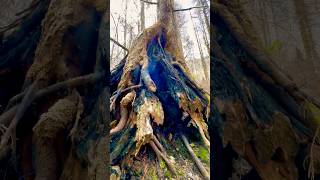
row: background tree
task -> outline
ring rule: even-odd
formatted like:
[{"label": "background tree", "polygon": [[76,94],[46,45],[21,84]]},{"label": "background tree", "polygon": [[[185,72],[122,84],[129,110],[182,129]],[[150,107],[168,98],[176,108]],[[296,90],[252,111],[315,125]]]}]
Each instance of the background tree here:
[{"label": "background tree", "polygon": [[192,20],[193,18],[191,14],[191,12],[188,13],[190,13],[190,17],[192,21],[193,28],[194,28],[195,36],[197,41],[197,45],[200,53],[201,62],[205,77],[206,80],[210,79],[209,78],[209,74],[208,74],[209,72],[207,66],[207,64],[205,62],[204,56],[201,45],[200,43],[198,34],[194,24],[193,20]]},{"label": "background tree", "polygon": [[146,2],[141,1],[141,8],[140,15],[141,29],[139,30],[140,32],[144,30],[145,28],[145,11],[144,13],[145,9],[144,3]]}]

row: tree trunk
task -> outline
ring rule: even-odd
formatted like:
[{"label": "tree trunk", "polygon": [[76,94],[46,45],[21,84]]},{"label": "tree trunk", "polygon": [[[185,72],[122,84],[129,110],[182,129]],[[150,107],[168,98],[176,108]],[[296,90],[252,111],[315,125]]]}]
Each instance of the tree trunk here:
[{"label": "tree trunk", "polygon": [[310,25],[308,15],[306,11],[306,7],[305,2],[304,0],[294,0],[294,5],[299,24],[300,32],[303,44],[305,54],[309,64],[310,64],[311,70],[312,72],[316,71],[319,64],[316,62],[319,57],[317,54],[315,47],[314,41]]},{"label": "tree trunk", "polygon": [[[8,86],[1,86],[1,91],[9,90],[15,93],[2,98],[1,101],[6,108],[0,116],[1,127],[7,127],[1,132],[0,145],[0,173],[5,172],[2,163],[11,166],[10,176],[0,175],[9,179],[17,179],[22,177],[29,179],[104,179],[110,175],[106,167],[109,157],[107,153],[109,143],[105,132],[108,132],[107,111],[108,104],[104,100],[107,94],[106,79],[109,69],[105,61],[109,55],[105,53],[109,46],[107,39],[109,18],[106,12],[108,3],[104,0],[87,1],[83,0],[45,0],[33,2],[32,6],[23,12],[23,18],[10,26],[17,29],[1,42],[0,51],[0,71],[7,75],[11,72],[23,69],[20,79],[24,79]],[[13,161],[14,165],[7,164],[8,160]],[[18,168],[18,172],[13,170]]]},{"label": "tree trunk", "polygon": [[[111,143],[110,151],[113,177],[132,178],[133,174],[138,174],[139,178],[147,177],[159,179],[169,178],[174,176],[178,179],[199,178],[209,179],[209,137],[207,129],[207,119],[206,115],[208,102],[207,95],[189,78],[189,74],[182,51],[182,45],[178,29],[176,28],[172,0],[159,0],[160,13],[158,22],[149,28],[145,29],[132,45],[126,58],[112,71],[111,78],[111,113],[114,120],[111,124]],[[201,149],[204,155],[200,161],[197,156]],[[194,169],[191,164],[196,164],[198,169]],[[190,141],[197,146],[190,146]],[[186,154],[182,152],[190,152]]]},{"label": "tree trunk", "polygon": [[[319,120],[317,114],[320,110],[320,103],[303,92],[280,70],[273,64],[271,59],[263,52],[261,44],[252,30],[250,21],[241,9],[241,5],[236,0],[232,1],[218,0],[212,4],[213,20],[213,58],[211,62],[212,72],[212,92],[213,98],[210,124],[213,142],[214,165],[213,172],[216,179],[227,179],[232,176],[247,178],[276,179],[305,179],[315,177],[317,178],[320,172],[319,165],[320,161],[319,152],[320,147],[315,137],[319,137],[316,130],[319,126]],[[246,162],[246,171],[236,171],[234,167],[236,161]]]},{"label": "tree trunk", "polygon": [[[207,51],[209,55],[210,53],[210,44],[208,40],[207,34],[211,33],[209,32],[211,31],[206,31],[205,24],[204,26],[204,21],[202,17],[201,12],[200,10],[197,10],[197,14],[200,22],[201,32],[202,30],[202,35]],[[205,16],[204,14],[203,16]]]},{"label": "tree trunk", "polygon": [[[118,43],[118,25],[120,17],[118,17],[117,22],[115,20],[112,14],[109,16],[111,16],[115,26],[115,39]],[[111,50],[110,53],[111,51],[110,60],[113,58],[114,50],[115,46],[113,42]]]},{"label": "tree trunk", "polygon": [[206,11],[206,9],[209,9],[208,2],[207,4],[206,0],[198,0],[198,4],[202,6],[203,6],[202,11],[204,16],[205,22],[207,29],[208,32],[210,32],[210,23],[208,15]]},{"label": "tree trunk", "polygon": [[141,5],[140,16],[140,21],[141,25],[140,28],[140,32],[142,32],[145,28],[145,6],[143,1],[141,1]]},{"label": "tree trunk", "polygon": [[[128,28],[127,19],[127,11],[128,1],[125,1],[125,6],[124,23],[123,28],[124,26],[124,33],[123,31],[124,35],[123,33],[124,37],[123,35],[124,41],[123,46],[127,48],[127,32]],[[126,52],[124,51],[122,52],[124,52],[123,56],[125,56]]]},{"label": "tree trunk", "polygon": [[196,39],[198,48],[199,50],[201,60],[202,68],[203,66],[204,75],[206,80],[209,80],[209,74],[208,74],[209,72],[206,64],[205,61],[201,45],[199,41],[199,39],[196,28],[195,29],[195,25],[192,18],[193,18],[191,14],[191,12],[188,13],[190,13],[190,17],[192,22],[193,27]]}]

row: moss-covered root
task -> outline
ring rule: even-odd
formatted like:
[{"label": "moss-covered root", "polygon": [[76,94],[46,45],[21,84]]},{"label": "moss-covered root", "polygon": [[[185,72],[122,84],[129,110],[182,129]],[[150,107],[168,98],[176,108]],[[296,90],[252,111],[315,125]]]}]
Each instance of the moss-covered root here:
[{"label": "moss-covered root", "polygon": [[169,169],[173,176],[176,176],[176,174],[175,170],[173,166],[164,154],[161,152],[153,141],[149,142],[150,145],[156,154],[158,159],[159,159],[160,162],[162,158],[163,159],[167,165],[168,169]]},{"label": "moss-covered root", "polygon": [[205,168],[201,162],[197,157],[195,153],[193,151],[186,137],[184,136],[186,135],[181,134],[181,138],[183,141],[183,142],[191,156],[193,160],[196,164],[199,170],[205,179],[209,180],[210,178],[209,174],[206,170]]}]

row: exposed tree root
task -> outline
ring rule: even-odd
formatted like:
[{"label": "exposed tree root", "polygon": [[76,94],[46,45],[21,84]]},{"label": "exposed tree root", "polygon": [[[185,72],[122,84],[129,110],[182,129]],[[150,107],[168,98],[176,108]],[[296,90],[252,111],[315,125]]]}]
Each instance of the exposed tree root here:
[{"label": "exposed tree root", "polygon": [[210,142],[207,138],[204,131],[201,126],[198,126],[199,132],[203,141],[210,152]]},{"label": "exposed tree root", "polygon": [[176,173],[174,168],[170,161],[169,161],[165,155],[161,152],[153,141],[150,141],[149,143],[153,150],[156,154],[160,162],[162,158],[165,162],[168,168],[174,177],[175,175],[176,177]]},{"label": "exposed tree root", "polygon": [[[18,107],[15,115],[10,124],[8,128],[1,138],[0,145],[0,149],[4,148],[4,146],[6,146],[9,139],[15,132],[16,126],[23,116],[25,112],[31,104],[34,99],[36,90],[36,82],[29,87],[25,96],[21,103]],[[15,139],[12,139],[12,142],[15,142]]]},{"label": "exposed tree root", "polygon": [[183,141],[183,142],[187,149],[193,160],[196,164],[199,170],[205,179],[209,180],[210,178],[209,174],[203,165],[194,152],[191,147],[186,137],[184,136],[186,135],[181,134],[181,138]]},{"label": "exposed tree root", "polygon": [[[7,143],[16,126],[20,120],[23,116],[25,112],[29,107],[33,101],[41,98],[47,95],[62,89],[65,88],[72,88],[81,85],[85,85],[85,84],[94,82],[98,80],[102,77],[100,74],[91,74],[89,75],[83,76],[72,79],[52,85],[43,89],[36,91],[35,88],[36,84],[31,85],[30,88],[28,88],[27,92],[23,98],[21,104],[17,106],[17,109],[14,117],[10,123],[9,127],[5,133],[1,138],[0,147],[0,149],[5,147]],[[13,107],[6,113],[1,116],[0,117],[4,121],[8,121],[13,113],[16,107]]]},{"label": "exposed tree root", "polygon": [[19,106],[15,106],[11,108],[5,112],[0,116],[0,124],[5,126],[9,126],[10,123],[16,113],[16,111],[18,107]]},{"label": "exposed tree root", "polygon": [[161,152],[165,153],[165,149],[164,148],[155,135],[153,135],[152,141],[155,143],[160,150]]},{"label": "exposed tree root", "polygon": [[47,179],[50,180],[50,179],[54,180],[58,178],[58,164],[56,152],[54,145],[54,143],[57,139],[57,135],[67,128],[76,117],[78,109],[78,103],[82,103],[79,101],[79,97],[74,91],[73,95],[67,97],[58,101],[51,107],[47,113],[42,114],[38,123],[33,128],[36,145],[36,167],[37,171],[35,180]]},{"label": "exposed tree root", "polygon": [[[93,83],[100,80],[103,76],[102,74],[97,73],[94,73],[86,75],[78,77],[77,77],[61,82],[51,85],[45,88],[41,89],[36,93],[35,98],[36,99],[42,98],[42,97],[50,94],[63,89],[72,88],[78,86],[85,85],[88,83]],[[25,92],[24,92],[15,96],[9,100],[8,104],[6,109],[7,109],[18,102],[25,96]]]},{"label": "exposed tree root", "polygon": [[127,92],[131,90],[137,89],[141,87],[143,85],[139,84],[138,85],[134,85],[129,87],[122,90],[120,90],[116,91],[116,94],[111,97],[110,100],[111,104],[110,102],[110,110],[113,110],[115,106],[116,100],[117,102],[118,97]]},{"label": "exposed tree root", "polygon": [[150,90],[152,92],[156,92],[156,88],[157,89],[155,84],[151,77],[149,72],[147,68],[148,68],[148,63],[146,64],[144,64],[141,70],[141,78],[146,86],[147,86],[148,90]]},{"label": "exposed tree root", "polygon": [[121,100],[120,105],[120,111],[121,117],[117,126],[110,130],[110,135],[114,135],[113,134],[118,132],[122,130],[126,124],[128,117],[128,110],[127,110],[129,103],[131,103],[135,97],[136,93],[133,91],[129,93]]}]

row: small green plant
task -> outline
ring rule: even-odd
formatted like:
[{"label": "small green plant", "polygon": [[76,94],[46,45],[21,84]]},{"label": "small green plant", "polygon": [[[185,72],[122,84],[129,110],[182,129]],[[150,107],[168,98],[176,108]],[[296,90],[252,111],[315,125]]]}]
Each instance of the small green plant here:
[{"label": "small green plant", "polygon": [[167,170],[165,173],[165,177],[169,179],[172,179],[171,173]]},{"label": "small green plant", "polygon": [[198,158],[200,158],[200,160],[207,164],[208,162],[209,164],[209,154],[208,150],[204,147],[200,145],[196,146],[193,147],[194,151]]},{"label": "small green plant", "polygon": [[166,165],[164,161],[162,159],[160,162],[160,167],[161,169],[165,169],[166,167]]},{"label": "small green plant", "polygon": [[267,46],[265,49],[265,51],[269,54],[273,54],[280,51],[281,48],[283,44],[282,42],[278,40],[275,40],[271,42],[270,46]]}]

